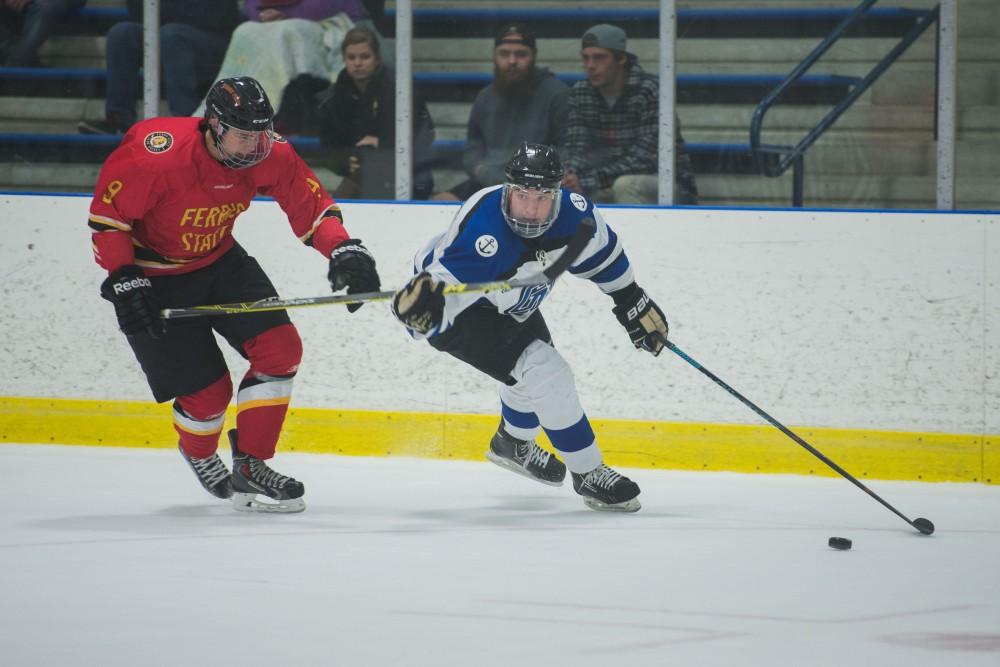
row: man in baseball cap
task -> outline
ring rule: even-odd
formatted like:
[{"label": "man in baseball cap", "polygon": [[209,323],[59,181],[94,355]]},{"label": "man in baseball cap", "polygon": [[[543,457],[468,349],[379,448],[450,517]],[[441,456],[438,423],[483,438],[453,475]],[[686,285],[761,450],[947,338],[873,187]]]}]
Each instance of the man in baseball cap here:
[{"label": "man in baseball cap", "polygon": [[[598,24],[588,29],[581,38],[581,53],[586,79],[575,84],[570,92],[569,113],[564,159],[567,171],[563,187],[588,196],[598,202],[653,204],[657,202],[658,136],[658,81],[655,75],[646,72],[639,66],[637,56],[627,51],[626,31],[612,24]],[[691,163],[677,122],[674,203],[692,205],[697,203],[697,188]]]}]

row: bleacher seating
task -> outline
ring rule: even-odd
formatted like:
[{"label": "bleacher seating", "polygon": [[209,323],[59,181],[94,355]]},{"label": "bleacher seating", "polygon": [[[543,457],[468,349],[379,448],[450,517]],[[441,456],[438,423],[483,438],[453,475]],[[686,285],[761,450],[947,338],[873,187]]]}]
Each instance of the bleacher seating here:
[{"label": "bleacher seating", "polygon": [[[761,0],[759,8],[736,0],[679,1],[677,102],[705,203],[789,205],[790,178],[768,180],[758,175],[747,145],[749,119],[754,103],[776,84],[815,43],[855,7],[855,0],[830,0],[819,8],[794,0]],[[414,84],[427,96],[438,130],[438,186],[445,187],[462,176],[455,168],[462,146],[469,105],[477,90],[491,80],[491,35],[499,23],[515,19],[528,21],[539,33],[539,62],[569,83],[582,79],[578,58],[579,36],[587,26],[603,21],[619,23],[629,32],[629,45],[647,69],[655,71],[658,52],[656,3],[651,0],[613,3],[580,0],[570,9],[557,2],[509,3],[490,9],[468,0],[439,0],[427,8],[418,1],[414,16]],[[104,82],[102,33],[125,13],[122,1],[96,0],[62,27],[43,53],[43,61],[63,66],[29,70],[0,68],[0,189],[38,189],[41,184],[67,190],[89,190],[101,160],[116,145],[117,137],[85,137],[75,134],[75,122],[102,109]],[[807,157],[807,205],[926,206],[933,202],[933,99],[933,37],[926,37],[863,99]],[[931,5],[931,0],[896,0],[917,8],[881,7],[872,10],[844,46],[832,50],[823,73],[808,75],[769,116],[769,130],[776,143],[805,130],[867,70],[857,63],[867,64]],[[994,143],[1000,126],[983,107],[994,108],[999,101],[980,86],[975,113],[962,117],[985,126]],[[978,58],[997,34],[982,35],[980,23],[963,16],[966,33],[973,25],[972,49]],[[312,162],[323,165],[315,137],[292,137],[294,145]],[[976,185],[964,198],[974,207],[989,203],[993,190]],[[995,164],[978,152],[973,160],[978,170]],[[320,167],[320,176],[331,186],[337,178]],[[392,6],[382,30],[392,36]],[[991,77],[976,65],[972,78]],[[28,164],[36,165],[37,183]]]},{"label": "bleacher seating", "polygon": [[[631,38],[658,38],[658,7],[608,6],[590,9],[575,7],[504,7],[415,8],[413,12],[414,33],[422,37],[452,38],[458,34],[468,37],[491,37],[498,26],[504,22],[517,20],[544,27],[544,37],[579,37],[586,28],[597,23],[615,23],[624,28]],[[677,34],[684,38],[712,38],[723,35],[729,38],[760,37],[765,24],[768,37],[823,37],[852,12],[853,7],[811,7],[799,2],[795,7],[733,7],[721,8],[681,7],[677,13]],[[864,21],[849,33],[851,37],[878,37],[900,35],[928,10],[893,7],[875,7],[866,14]],[[384,26],[386,34],[393,35],[394,10],[389,8]]]}]

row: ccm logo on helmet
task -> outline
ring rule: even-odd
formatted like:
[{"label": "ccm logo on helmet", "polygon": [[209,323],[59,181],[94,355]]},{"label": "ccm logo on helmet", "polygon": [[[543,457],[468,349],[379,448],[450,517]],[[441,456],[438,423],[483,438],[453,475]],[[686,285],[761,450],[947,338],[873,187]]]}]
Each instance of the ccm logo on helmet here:
[{"label": "ccm logo on helmet", "polygon": [[120,282],[114,284],[113,289],[116,294],[123,294],[131,290],[143,287],[152,288],[151,281],[145,277],[138,277],[124,283]]},{"label": "ccm logo on helmet", "polygon": [[634,307],[630,308],[627,313],[627,318],[630,320],[636,319],[640,312],[644,310],[650,301],[648,295],[644,294],[643,295]]}]

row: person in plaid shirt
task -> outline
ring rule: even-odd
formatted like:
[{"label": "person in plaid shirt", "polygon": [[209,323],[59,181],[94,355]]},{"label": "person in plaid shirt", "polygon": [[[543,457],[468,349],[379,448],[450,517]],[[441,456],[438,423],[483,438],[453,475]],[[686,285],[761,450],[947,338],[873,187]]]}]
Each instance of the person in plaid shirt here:
[{"label": "person in plaid shirt", "polygon": [[[567,172],[563,186],[599,202],[657,204],[658,128],[658,79],[641,69],[635,55],[626,51],[626,33],[620,28],[605,23],[589,28],[583,36],[581,53],[587,79],[576,83],[570,90],[568,123],[564,153]],[[675,204],[695,205],[698,193],[692,165],[677,120],[674,197]]]}]

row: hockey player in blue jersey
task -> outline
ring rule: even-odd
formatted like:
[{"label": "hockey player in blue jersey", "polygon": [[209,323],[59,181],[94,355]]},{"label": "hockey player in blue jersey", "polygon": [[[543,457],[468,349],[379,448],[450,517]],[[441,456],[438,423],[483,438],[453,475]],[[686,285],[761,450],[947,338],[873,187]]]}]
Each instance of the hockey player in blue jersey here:
[{"label": "hockey player in blue jersey", "polygon": [[[430,240],[414,257],[414,276],[393,299],[393,312],[415,338],[426,338],[431,345],[495,378],[500,384],[501,420],[486,457],[500,466],[549,485],[561,486],[568,466],[575,489],[590,509],[631,512],[639,510],[639,485],[605,465],[593,431],[581,405],[569,365],[556,350],[539,307],[553,286],[548,283],[486,293],[442,294],[445,284],[519,280],[537,276],[561,255],[587,217],[596,223],[589,241],[568,269],[571,274],[591,281],[614,300],[613,312],[627,331],[635,347],[659,355],[669,330],[663,313],[635,282],[633,270],[617,236],[586,196],[561,189],[564,170],[555,148],[527,143],[516,150],[505,168],[505,184],[482,189],[465,202],[448,230]],[[533,441],[543,428],[560,457],[547,452]]]}]

